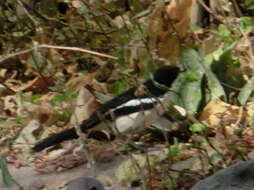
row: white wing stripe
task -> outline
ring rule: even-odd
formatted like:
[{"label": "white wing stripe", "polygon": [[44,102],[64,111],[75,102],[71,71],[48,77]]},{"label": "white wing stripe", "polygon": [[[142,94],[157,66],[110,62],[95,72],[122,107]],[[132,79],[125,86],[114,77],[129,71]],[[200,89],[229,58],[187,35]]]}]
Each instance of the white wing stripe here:
[{"label": "white wing stripe", "polygon": [[113,109],[114,110],[125,107],[133,107],[138,106],[144,104],[150,104],[157,103],[157,102],[162,100],[162,98],[143,98],[141,99],[133,99]]}]

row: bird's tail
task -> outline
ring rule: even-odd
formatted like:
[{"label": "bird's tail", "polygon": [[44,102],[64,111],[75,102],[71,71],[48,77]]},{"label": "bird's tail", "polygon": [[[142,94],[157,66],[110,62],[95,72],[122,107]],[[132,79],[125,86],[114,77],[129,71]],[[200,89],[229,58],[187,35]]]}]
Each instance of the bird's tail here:
[{"label": "bird's tail", "polygon": [[[71,129],[67,129],[59,133],[55,134],[52,135],[38,142],[32,149],[34,152],[38,152],[46,148],[60,143],[66,140],[70,140],[73,139],[78,138],[78,136],[75,128],[69,128]],[[98,118],[97,114],[93,114],[88,120],[84,120],[79,126],[83,132],[96,126],[96,125],[100,123],[100,119]]]},{"label": "bird's tail", "polygon": [[57,134],[55,134],[51,136],[44,139],[36,144],[32,149],[34,152],[38,152],[46,148],[51,146],[62,142],[63,141],[72,139],[77,138],[78,138],[78,136],[75,130],[75,128],[71,128],[63,131]]}]

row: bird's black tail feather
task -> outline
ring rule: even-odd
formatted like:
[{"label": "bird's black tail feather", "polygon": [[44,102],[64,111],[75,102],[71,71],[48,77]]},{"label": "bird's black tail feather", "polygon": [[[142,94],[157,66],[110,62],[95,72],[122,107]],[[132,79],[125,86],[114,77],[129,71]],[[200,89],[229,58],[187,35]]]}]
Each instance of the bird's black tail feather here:
[{"label": "bird's black tail feather", "polygon": [[75,128],[71,128],[63,131],[57,134],[55,134],[49,137],[44,139],[36,144],[32,149],[34,152],[38,152],[46,148],[59,143],[63,141],[72,139],[77,138],[78,138],[78,135],[76,133]]},{"label": "bird's black tail feather", "polygon": [[[64,141],[73,139],[78,138],[78,136],[75,128],[71,128],[69,129],[68,129],[56,134],[54,134],[38,142],[32,149],[34,152],[38,152],[48,147],[55,145]],[[101,122],[100,121],[100,120],[96,113],[94,113],[88,120],[84,120],[79,126],[83,132],[94,127]]]}]

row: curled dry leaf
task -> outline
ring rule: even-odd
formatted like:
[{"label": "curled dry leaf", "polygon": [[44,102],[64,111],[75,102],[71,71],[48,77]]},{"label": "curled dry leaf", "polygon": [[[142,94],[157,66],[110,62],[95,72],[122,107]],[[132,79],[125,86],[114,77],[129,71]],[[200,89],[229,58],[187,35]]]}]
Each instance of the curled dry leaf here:
[{"label": "curled dry leaf", "polygon": [[107,84],[105,83],[98,82],[94,80],[92,86],[95,91],[101,93],[105,94],[109,94],[107,87]]},{"label": "curled dry leaf", "polygon": [[9,114],[12,114],[10,115],[16,114],[17,110],[17,106],[18,104],[17,99],[17,95],[9,95],[11,96],[7,96],[3,98],[3,110]]},{"label": "curled dry leaf", "polygon": [[13,91],[16,92],[18,92],[22,85],[22,82],[15,79],[10,78],[5,81],[5,85]]},{"label": "curled dry leaf", "polygon": [[182,107],[177,105],[173,105],[173,107],[182,117],[186,117],[187,115],[187,111]]},{"label": "curled dry leaf", "polygon": [[51,77],[36,77],[36,78],[32,80],[25,84],[21,83],[21,81],[13,80],[15,79],[10,79],[6,81],[6,84],[8,87],[9,88],[15,92],[23,91],[26,92],[31,91],[36,93],[40,93],[47,92],[49,91],[48,87],[52,85],[53,85],[53,78]]},{"label": "curled dry leaf", "polygon": [[32,166],[36,171],[41,172],[64,171],[63,170],[75,167],[87,161],[87,160],[84,156],[77,153],[77,145],[69,142],[65,142],[64,144],[67,145],[62,149],[54,150],[49,152],[45,155],[45,151],[41,154],[37,154]]},{"label": "curled dry leaf", "polygon": [[70,79],[66,84],[67,88],[71,90],[78,90],[82,87],[86,86],[87,85],[91,85],[92,81],[97,75],[97,73],[95,72],[93,73],[88,73],[88,74],[76,77],[74,77],[70,78]]},{"label": "curled dry leaf", "polygon": [[27,126],[25,127],[24,128],[20,133],[18,137],[15,141],[16,147],[21,145],[22,146],[32,144],[36,142],[36,139],[33,134],[35,130],[37,130],[40,126],[40,124],[38,120],[31,120]]},{"label": "curled dry leaf", "polygon": [[[85,157],[83,152],[77,144],[75,144],[68,142],[64,142],[63,145],[63,149],[54,150],[50,151],[45,154],[46,151],[37,154],[35,160],[32,165],[36,171],[43,172],[61,171],[78,166],[82,164],[87,162],[87,158]],[[114,150],[115,149],[111,146],[113,145],[103,143],[97,144],[99,142],[93,142],[93,140],[88,141],[89,152],[92,153],[94,159],[98,162],[102,163],[109,162],[113,161],[116,157],[117,152],[112,150]]]},{"label": "curled dry leaf", "polygon": [[38,105],[26,103],[25,105],[24,103],[24,109],[29,113],[29,117],[32,118],[36,119],[42,123],[48,125],[52,124],[52,122],[57,115],[59,114],[58,112],[50,103],[46,102],[40,102],[42,103]]},{"label": "curled dry leaf", "polygon": [[224,131],[224,135],[229,136],[233,135],[235,130],[239,128],[239,124],[243,122],[246,118],[247,114],[247,112],[240,107],[228,104],[218,99],[210,101],[203,110],[199,118],[200,121],[205,121],[209,123],[209,127],[213,128],[213,131],[217,131],[223,127]]}]

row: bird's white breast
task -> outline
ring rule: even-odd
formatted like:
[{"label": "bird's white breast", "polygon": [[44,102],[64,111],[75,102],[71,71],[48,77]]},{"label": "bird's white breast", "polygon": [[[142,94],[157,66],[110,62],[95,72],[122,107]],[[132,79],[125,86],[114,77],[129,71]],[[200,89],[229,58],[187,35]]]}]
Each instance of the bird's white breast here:
[{"label": "bird's white breast", "polygon": [[119,117],[115,120],[115,126],[120,133],[126,132],[127,131],[136,129],[138,127],[137,123],[139,119],[141,119],[142,116],[144,121],[145,114],[146,115],[147,115],[149,111],[143,111],[143,113],[139,112],[131,114],[127,116],[123,116]]}]

